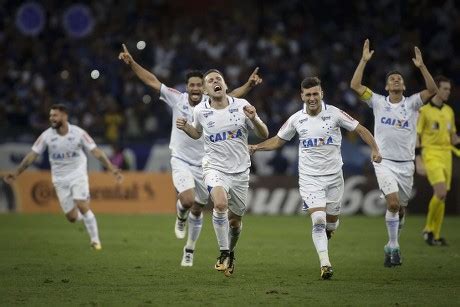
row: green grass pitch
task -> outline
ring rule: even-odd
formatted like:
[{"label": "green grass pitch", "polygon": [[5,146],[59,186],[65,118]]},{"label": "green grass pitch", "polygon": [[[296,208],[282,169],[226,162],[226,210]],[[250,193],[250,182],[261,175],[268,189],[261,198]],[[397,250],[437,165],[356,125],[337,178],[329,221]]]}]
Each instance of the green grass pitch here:
[{"label": "green grass pitch", "polygon": [[383,267],[383,247],[387,238],[383,217],[375,218],[361,216],[341,218],[341,226],[329,243],[330,257],[335,271],[332,280],[322,281],[319,275],[319,262],[311,240],[311,220],[305,216],[282,217],[266,216],[245,216],[243,233],[237,249],[236,273],[230,279],[213,269],[218,250],[209,214],[205,214],[205,222],[195,255],[194,267],[188,268],[179,267],[185,241],[175,239],[173,230],[174,215],[147,215],[141,216],[97,215],[103,248],[100,252],[91,250],[86,232],[82,223],[76,225],[68,223],[63,215],[23,215],[7,214],[0,216],[0,306],[31,305],[63,306],[67,305],[90,306],[162,306],[215,305],[238,306],[268,305],[279,306],[307,306],[318,305],[341,306],[395,305],[404,306],[452,306],[460,304],[460,217],[449,217],[445,219],[443,232],[450,243],[450,247],[429,247],[421,238],[424,216],[408,216],[401,240],[403,266],[388,269]]}]

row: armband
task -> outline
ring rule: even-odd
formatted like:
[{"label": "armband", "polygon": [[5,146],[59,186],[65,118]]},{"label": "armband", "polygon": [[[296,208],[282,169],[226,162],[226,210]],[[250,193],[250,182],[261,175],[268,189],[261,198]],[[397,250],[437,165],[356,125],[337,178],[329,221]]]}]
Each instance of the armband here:
[{"label": "armband", "polygon": [[372,92],[367,86],[365,90],[363,93],[359,98],[360,100],[367,101],[372,97]]}]

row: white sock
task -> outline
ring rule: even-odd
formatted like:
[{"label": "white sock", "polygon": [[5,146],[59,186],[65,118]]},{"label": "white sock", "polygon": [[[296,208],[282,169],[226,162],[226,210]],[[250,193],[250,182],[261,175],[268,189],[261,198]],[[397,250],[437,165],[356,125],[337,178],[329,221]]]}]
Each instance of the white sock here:
[{"label": "white sock", "polygon": [[321,267],[322,266],[331,266],[328,254],[328,242],[325,229],[326,229],[326,212],[322,211],[316,211],[311,214],[312,223],[312,239],[319,257]]},{"label": "white sock", "polygon": [[195,250],[196,241],[198,240],[202,228],[203,222],[203,214],[201,213],[198,217],[194,215],[190,212],[189,214],[188,223],[188,237],[187,242],[185,246],[185,249],[191,250]]},{"label": "white sock", "polygon": [[229,227],[229,249],[231,253],[235,248],[239,238],[240,234],[242,230],[243,226],[242,222],[240,222],[240,227],[237,228]]},{"label": "white sock", "polygon": [[212,220],[213,225],[216,235],[217,240],[220,250],[229,250],[229,243],[228,236],[229,228],[228,213],[228,209],[224,212],[218,212],[214,209],[213,211]]},{"label": "white sock", "polygon": [[99,238],[97,222],[95,216],[91,210],[89,210],[84,214],[83,215],[83,221],[92,242],[100,243],[100,239]]},{"label": "white sock", "polygon": [[183,207],[179,199],[178,199],[176,203],[176,207],[177,215],[180,219],[185,220],[186,220],[188,216],[189,210]]},{"label": "white sock", "polygon": [[77,217],[76,221],[78,222],[83,220],[83,216],[79,210],[77,208]]},{"label": "white sock", "polygon": [[398,211],[393,213],[388,210],[386,212],[385,219],[388,233],[389,241],[387,245],[391,248],[395,248],[399,247],[398,238],[399,219],[399,215]]},{"label": "white sock", "polygon": [[340,223],[339,221],[341,220],[337,219],[337,221],[332,223],[331,222],[327,222],[326,225],[326,229],[330,231],[335,231],[338,227]]},{"label": "white sock", "polygon": [[399,238],[405,223],[405,213],[402,218],[399,219],[398,235],[398,239]]}]

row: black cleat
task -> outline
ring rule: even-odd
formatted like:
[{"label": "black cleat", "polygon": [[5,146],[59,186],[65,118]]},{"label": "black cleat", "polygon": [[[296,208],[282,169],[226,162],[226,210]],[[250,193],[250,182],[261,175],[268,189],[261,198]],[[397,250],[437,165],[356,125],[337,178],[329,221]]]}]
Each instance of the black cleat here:
[{"label": "black cleat", "polygon": [[384,267],[392,267],[391,258],[391,249],[389,247],[385,246],[384,249]]},{"label": "black cleat", "polygon": [[217,259],[217,263],[215,265],[215,269],[218,271],[224,271],[227,269],[229,260],[229,254],[228,250],[223,250],[220,255]]},{"label": "black cleat", "polygon": [[434,245],[439,246],[448,246],[450,245],[446,242],[445,238],[441,238],[434,240]]},{"label": "black cleat", "polygon": [[433,232],[428,232],[424,231],[423,233],[423,237],[426,243],[431,246],[435,245],[434,235]]},{"label": "black cleat", "polygon": [[333,270],[331,266],[322,266],[321,269],[321,278],[325,280],[331,278],[333,274]]},{"label": "black cleat", "polygon": [[393,248],[395,249],[391,249],[391,265],[393,266],[397,266],[402,265],[401,252],[399,248]]},{"label": "black cleat", "polygon": [[224,272],[225,276],[230,277],[234,272],[235,266],[235,262],[236,258],[234,256],[234,252],[230,252],[228,260],[228,264],[227,268]]}]

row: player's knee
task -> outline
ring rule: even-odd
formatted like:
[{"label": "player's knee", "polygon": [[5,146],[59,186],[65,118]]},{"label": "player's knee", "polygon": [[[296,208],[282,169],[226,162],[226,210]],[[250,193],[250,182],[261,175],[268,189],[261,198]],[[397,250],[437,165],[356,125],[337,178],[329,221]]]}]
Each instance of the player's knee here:
[{"label": "player's knee", "polygon": [[447,191],[442,189],[438,189],[440,190],[435,190],[435,195],[438,199],[442,200],[446,200],[445,199],[447,195]]},{"label": "player's knee", "polygon": [[229,222],[230,227],[236,229],[236,228],[240,228],[242,223],[240,219],[230,219]]},{"label": "player's knee", "polygon": [[326,225],[326,212],[324,211],[316,211],[311,214],[311,216],[313,227],[315,230],[317,227],[319,231],[321,227],[323,229],[324,229]]},{"label": "player's knee", "polygon": [[201,206],[196,204],[192,206],[190,210],[191,214],[192,214],[196,217],[197,217],[201,216],[202,210],[203,210]]},{"label": "player's knee", "polygon": [[77,216],[71,214],[67,214],[69,215],[66,215],[67,220],[71,223],[75,223],[77,220]]},{"label": "player's knee", "polygon": [[338,219],[334,222],[327,222],[326,225],[326,229],[330,231],[334,231],[338,228],[339,224],[339,219]]},{"label": "player's knee", "polygon": [[391,212],[399,212],[400,208],[400,206],[399,202],[397,198],[389,198],[388,200],[387,198],[387,202],[388,210]]}]

